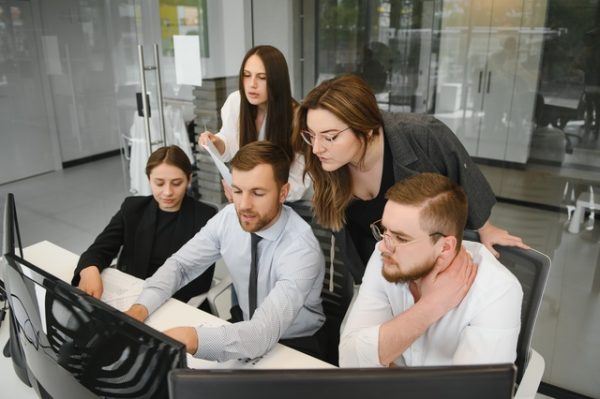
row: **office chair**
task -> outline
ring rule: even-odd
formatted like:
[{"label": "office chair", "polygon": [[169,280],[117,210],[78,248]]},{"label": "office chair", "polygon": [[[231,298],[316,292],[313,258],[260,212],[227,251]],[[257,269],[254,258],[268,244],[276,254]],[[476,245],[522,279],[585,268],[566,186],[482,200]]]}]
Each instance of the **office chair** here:
[{"label": "office chair", "polygon": [[[517,346],[517,358],[515,363],[517,367],[517,375],[516,380],[518,387],[515,397],[521,399],[534,398],[541,380],[545,367],[544,358],[531,347],[532,336],[547,280],[551,262],[549,257],[533,249],[526,250],[516,247],[494,246],[500,255],[499,261],[517,277],[523,289],[523,300],[521,312],[521,326]],[[469,230],[464,233],[464,240],[479,242],[479,233]]]},{"label": "office chair", "polygon": [[326,320],[323,328],[326,336],[325,361],[338,366],[338,349],[340,337],[340,328],[354,294],[353,278],[348,270],[344,265],[339,250],[332,241],[332,231],[323,228],[313,221],[311,203],[307,201],[301,201],[288,204],[306,221],[310,224],[323,252],[325,259],[325,276],[321,293],[322,304]]}]

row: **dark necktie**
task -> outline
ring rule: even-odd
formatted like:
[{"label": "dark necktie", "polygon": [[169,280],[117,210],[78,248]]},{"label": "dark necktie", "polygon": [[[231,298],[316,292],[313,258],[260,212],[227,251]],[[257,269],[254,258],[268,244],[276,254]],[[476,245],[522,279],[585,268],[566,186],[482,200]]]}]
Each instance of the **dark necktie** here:
[{"label": "dark necktie", "polygon": [[251,232],[251,263],[250,267],[249,288],[248,294],[249,296],[249,318],[252,318],[257,306],[257,279],[258,273],[257,268],[258,264],[257,255],[257,248],[258,242],[263,238]]}]

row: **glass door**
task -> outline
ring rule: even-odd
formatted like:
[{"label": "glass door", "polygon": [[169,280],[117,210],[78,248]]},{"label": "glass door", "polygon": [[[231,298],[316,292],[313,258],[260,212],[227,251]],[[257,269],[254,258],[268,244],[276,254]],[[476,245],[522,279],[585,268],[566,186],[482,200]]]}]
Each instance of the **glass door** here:
[{"label": "glass door", "polygon": [[435,116],[442,121],[454,132],[471,155],[477,155],[479,140],[479,130],[487,78],[486,66],[491,12],[491,4],[487,2],[480,2],[468,0],[455,1],[444,1],[442,6],[441,31],[437,77],[435,112]]},{"label": "glass door", "polygon": [[[40,61],[40,43],[36,34],[34,10],[30,1],[0,1],[0,179],[0,184],[53,170],[61,164],[57,160],[58,155],[44,94],[43,72],[45,72]],[[46,68],[50,69],[54,65],[47,63]]]}]

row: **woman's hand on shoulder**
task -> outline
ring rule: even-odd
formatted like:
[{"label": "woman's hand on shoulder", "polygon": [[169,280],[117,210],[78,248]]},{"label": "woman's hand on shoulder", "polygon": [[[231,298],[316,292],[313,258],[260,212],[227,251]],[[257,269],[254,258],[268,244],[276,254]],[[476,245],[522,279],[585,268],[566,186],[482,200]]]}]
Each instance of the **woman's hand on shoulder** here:
[{"label": "woman's hand on shoulder", "polygon": [[99,268],[94,265],[85,268],[80,271],[80,281],[78,287],[80,289],[86,293],[100,300],[103,292],[103,285],[101,277]]},{"label": "woman's hand on shoulder", "polygon": [[499,257],[499,253],[492,247],[495,245],[510,246],[514,246],[529,250],[531,248],[519,237],[512,235],[507,231],[499,228],[492,224],[488,221],[478,230],[481,242],[494,256]]},{"label": "woman's hand on shoulder", "polygon": [[198,144],[201,146],[208,145],[208,142],[212,142],[222,156],[225,151],[225,144],[223,140],[216,135],[209,131],[205,131],[201,133],[198,139]]}]

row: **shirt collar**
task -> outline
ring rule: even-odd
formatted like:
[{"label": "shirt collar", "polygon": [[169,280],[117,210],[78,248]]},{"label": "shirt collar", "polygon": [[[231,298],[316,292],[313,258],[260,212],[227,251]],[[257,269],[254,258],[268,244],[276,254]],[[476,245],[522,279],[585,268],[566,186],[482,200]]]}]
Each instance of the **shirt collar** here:
[{"label": "shirt collar", "polygon": [[275,223],[265,230],[261,230],[254,233],[265,239],[272,241],[276,240],[284,231],[289,217],[289,208],[285,205],[283,205],[280,213]]}]

